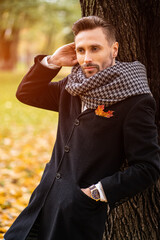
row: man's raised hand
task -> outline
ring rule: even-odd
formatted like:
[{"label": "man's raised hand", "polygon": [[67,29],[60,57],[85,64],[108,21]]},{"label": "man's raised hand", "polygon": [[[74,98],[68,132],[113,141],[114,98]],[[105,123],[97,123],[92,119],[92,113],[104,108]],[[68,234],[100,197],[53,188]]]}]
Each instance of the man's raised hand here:
[{"label": "man's raised hand", "polygon": [[50,64],[54,64],[60,66],[60,67],[65,66],[74,66],[77,62],[77,60],[75,48],[75,43],[73,42],[74,43],[67,44],[57,49],[53,55],[48,59],[48,63]]}]

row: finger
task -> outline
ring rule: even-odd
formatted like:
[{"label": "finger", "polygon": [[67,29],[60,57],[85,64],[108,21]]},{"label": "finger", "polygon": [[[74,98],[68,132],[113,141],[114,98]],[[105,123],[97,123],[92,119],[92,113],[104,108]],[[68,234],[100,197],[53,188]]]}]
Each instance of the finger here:
[{"label": "finger", "polygon": [[68,46],[75,50],[75,43],[73,42],[71,43],[69,43]]},{"label": "finger", "polygon": [[75,46],[75,42],[72,42],[66,45]]}]

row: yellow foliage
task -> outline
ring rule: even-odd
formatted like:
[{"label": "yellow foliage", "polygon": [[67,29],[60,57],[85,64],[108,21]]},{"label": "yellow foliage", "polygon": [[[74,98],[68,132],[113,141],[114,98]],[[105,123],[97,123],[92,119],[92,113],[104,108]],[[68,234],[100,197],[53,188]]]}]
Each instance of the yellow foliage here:
[{"label": "yellow foliage", "polygon": [[6,138],[3,138],[3,142],[2,147],[0,150],[1,161],[0,162],[1,171],[0,188],[0,240],[4,234],[11,225],[15,219],[19,214],[27,205],[31,194],[39,182],[45,166],[45,163],[49,161],[53,144],[53,136],[55,136],[55,132],[49,128],[44,132],[40,133],[36,136],[29,133],[25,135],[19,135],[19,137],[15,139],[11,137],[7,136]]}]

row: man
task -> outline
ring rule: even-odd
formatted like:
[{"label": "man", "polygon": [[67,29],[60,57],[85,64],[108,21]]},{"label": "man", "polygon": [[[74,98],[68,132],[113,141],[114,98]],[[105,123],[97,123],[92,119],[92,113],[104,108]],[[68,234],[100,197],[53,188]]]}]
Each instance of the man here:
[{"label": "man", "polygon": [[[118,44],[115,38],[115,29],[100,18],[92,16],[79,19],[73,26],[73,30],[75,37],[75,42],[61,47],[51,56],[37,56],[34,64],[19,86],[17,93],[17,98],[24,103],[34,106],[59,112],[59,119],[57,137],[52,156],[46,167],[40,183],[33,193],[28,206],[19,216],[5,236],[5,240],[22,240],[26,239],[51,240],[71,239],[76,240],[101,240],[103,234],[107,212],[145,189],[156,182],[159,177],[160,169],[159,147],[157,141],[157,130],[154,122],[155,104],[147,83],[145,67],[137,61],[130,63],[121,63],[115,60],[118,53]],[[51,82],[62,66],[73,66],[72,73],[60,82]],[[127,158],[128,168],[123,171],[120,170]]]}]

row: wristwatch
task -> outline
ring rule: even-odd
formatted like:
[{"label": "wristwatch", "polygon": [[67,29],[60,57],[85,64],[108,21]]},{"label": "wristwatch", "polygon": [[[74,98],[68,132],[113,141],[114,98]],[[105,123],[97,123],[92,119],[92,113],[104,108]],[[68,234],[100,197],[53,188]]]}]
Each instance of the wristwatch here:
[{"label": "wristwatch", "polygon": [[100,195],[98,190],[95,185],[91,185],[89,188],[91,192],[91,198],[95,200],[95,201],[99,201],[100,199]]}]

